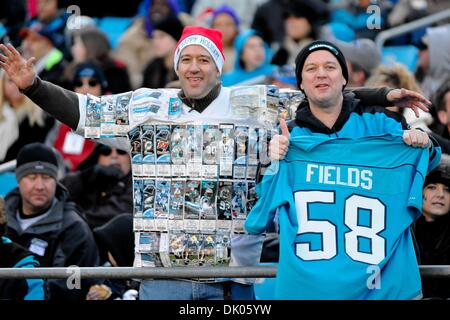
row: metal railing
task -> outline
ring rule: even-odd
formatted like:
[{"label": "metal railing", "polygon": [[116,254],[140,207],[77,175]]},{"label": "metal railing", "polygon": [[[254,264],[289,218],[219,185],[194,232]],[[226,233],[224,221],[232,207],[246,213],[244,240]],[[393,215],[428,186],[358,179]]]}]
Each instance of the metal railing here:
[{"label": "metal railing", "polygon": [[[159,268],[107,267],[83,267],[53,268],[0,268],[0,279],[22,279],[26,278],[61,279],[65,279],[76,274],[82,279],[93,278],[120,279],[146,279],[153,278],[158,279],[181,278],[272,278],[276,276],[277,266],[256,266],[254,267],[205,267]],[[425,278],[446,278],[450,277],[450,265],[422,265],[420,269],[421,276]]]},{"label": "metal railing", "polygon": [[379,33],[375,40],[377,47],[381,50],[387,40],[407,33],[420,28],[428,26],[434,23],[445,19],[450,18],[450,8],[443,11],[420,19],[415,20],[411,22],[392,28],[386,30]]}]

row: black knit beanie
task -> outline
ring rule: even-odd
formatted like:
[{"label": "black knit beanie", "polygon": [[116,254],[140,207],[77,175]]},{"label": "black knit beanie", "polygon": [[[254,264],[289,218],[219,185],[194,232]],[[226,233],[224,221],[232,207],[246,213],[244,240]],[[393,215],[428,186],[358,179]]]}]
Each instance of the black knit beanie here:
[{"label": "black knit beanie", "polygon": [[428,185],[429,184],[436,183],[440,183],[448,187],[450,187],[450,155],[446,154],[442,154],[441,160],[439,166],[426,175],[426,179],[425,177],[424,187]]},{"label": "black knit beanie", "polygon": [[133,266],[134,256],[134,243],[133,222],[133,218],[132,214],[121,214],[115,217],[105,224],[94,229],[93,233],[102,255],[106,255],[106,252],[109,251],[117,263],[119,267],[129,267]]},{"label": "black knit beanie", "polygon": [[343,76],[348,84],[348,76],[349,78],[348,71],[346,61],[344,56],[337,46],[327,41],[314,41],[308,45],[301,50],[297,56],[295,61],[296,67],[296,76],[298,88],[302,89],[301,88],[302,77],[301,73],[302,73],[303,66],[307,58],[312,52],[320,50],[324,50],[328,51],[334,55],[338,61],[341,67]]},{"label": "black knit beanie", "polygon": [[171,15],[157,23],[153,26],[153,30],[159,30],[164,32],[170,35],[175,41],[179,40],[182,34],[184,26],[183,25],[179,19],[175,16]]},{"label": "black knit beanie", "polygon": [[19,182],[24,176],[35,173],[46,174],[57,180],[58,164],[56,156],[51,148],[41,143],[32,143],[22,147],[17,156],[16,173],[16,178]]}]

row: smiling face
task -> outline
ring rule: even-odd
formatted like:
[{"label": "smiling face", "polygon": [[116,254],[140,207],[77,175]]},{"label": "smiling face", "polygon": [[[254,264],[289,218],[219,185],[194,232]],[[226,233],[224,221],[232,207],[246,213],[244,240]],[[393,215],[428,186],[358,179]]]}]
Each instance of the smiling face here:
[{"label": "smiling face", "polygon": [[434,221],[435,219],[445,215],[449,213],[450,207],[450,192],[449,188],[445,185],[440,183],[431,183],[424,187],[423,192],[423,215],[427,221]]},{"label": "smiling face", "polygon": [[206,96],[220,80],[220,74],[213,59],[206,49],[198,45],[190,45],[182,50],[177,68],[177,74],[180,80],[181,86],[186,97],[195,99],[199,99]]},{"label": "smiling face", "polygon": [[325,108],[333,106],[338,102],[340,97],[342,97],[342,91],[346,81],[343,75],[341,67],[337,59],[329,52],[325,50],[317,50],[308,55],[303,66],[302,73],[302,79],[301,88],[305,93],[311,104],[320,107]]}]

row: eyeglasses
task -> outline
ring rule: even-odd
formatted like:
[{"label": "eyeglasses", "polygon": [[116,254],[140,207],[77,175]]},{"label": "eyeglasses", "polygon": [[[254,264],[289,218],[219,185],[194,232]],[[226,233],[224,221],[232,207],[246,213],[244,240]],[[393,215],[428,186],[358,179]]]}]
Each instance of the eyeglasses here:
[{"label": "eyeglasses", "polygon": [[[99,85],[99,81],[93,78],[90,78],[87,82],[89,86],[91,87],[95,87],[95,86]],[[80,79],[76,79],[73,83],[74,87],[82,87],[86,82],[85,82]]]},{"label": "eyeglasses", "polygon": [[[108,146],[101,146],[99,149],[99,151],[100,155],[107,156],[111,155],[111,154],[113,150]],[[123,150],[117,149],[116,150],[117,154],[120,155],[127,155],[128,153],[128,152]]]}]

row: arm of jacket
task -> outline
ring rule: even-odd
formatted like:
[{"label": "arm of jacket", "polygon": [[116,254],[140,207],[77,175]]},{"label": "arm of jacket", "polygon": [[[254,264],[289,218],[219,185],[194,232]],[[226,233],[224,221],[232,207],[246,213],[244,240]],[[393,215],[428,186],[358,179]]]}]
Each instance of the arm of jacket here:
[{"label": "arm of jacket", "polygon": [[[60,237],[58,246],[52,266],[55,267],[91,267],[98,266],[99,260],[98,252],[93,235],[86,222],[74,211],[69,211],[65,213],[67,221],[63,222],[63,227],[60,233]],[[77,276],[76,268],[74,268],[72,273],[68,275],[68,279],[50,279],[47,283],[47,290],[49,299],[54,300],[65,300],[74,301],[85,300],[88,291],[90,286],[96,282],[92,279],[86,279],[80,280]]]},{"label": "arm of jacket", "polygon": [[85,213],[91,227],[100,226],[119,214],[126,213],[133,213],[133,193],[131,180],[130,176],[130,182],[125,182],[122,180],[114,187],[109,191],[98,195],[97,200],[93,207],[85,211]]},{"label": "arm of jacket", "polygon": [[362,105],[369,105],[387,107],[392,106],[392,103],[387,100],[387,94],[393,89],[388,87],[376,88],[369,88],[364,87],[358,88],[347,89],[354,94],[356,99],[359,99]]}]

